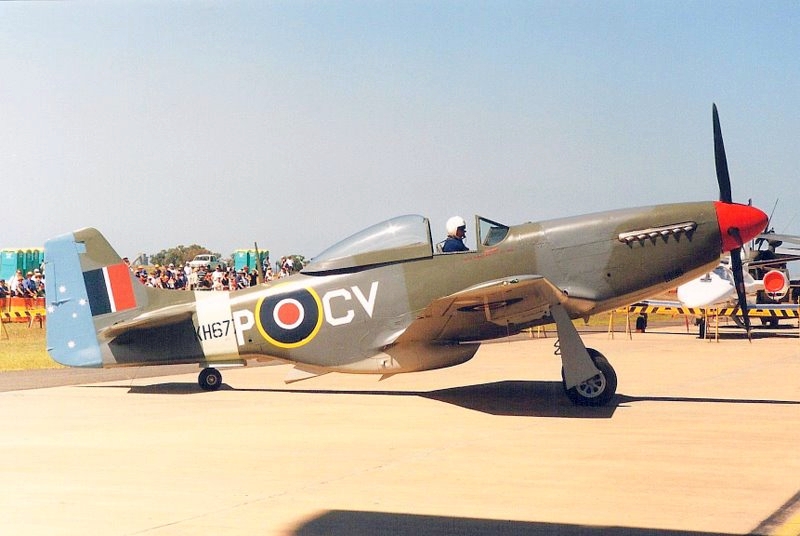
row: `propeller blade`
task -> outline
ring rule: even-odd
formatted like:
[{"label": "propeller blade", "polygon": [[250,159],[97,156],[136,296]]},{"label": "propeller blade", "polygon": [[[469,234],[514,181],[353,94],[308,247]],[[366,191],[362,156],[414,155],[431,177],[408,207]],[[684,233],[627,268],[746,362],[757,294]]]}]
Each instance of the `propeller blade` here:
[{"label": "propeller blade", "polygon": [[[741,255],[742,248],[740,247],[731,251],[731,259],[733,276],[738,299],[738,305],[742,313],[745,327],[748,339],[751,340],[751,327],[748,312],[742,262]],[[738,228],[732,228],[728,231],[742,244],[742,240]]]},{"label": "propeller blade", "polygon": [[[764,225],[768,220],[767,215],[757,209],[753,209],[748,202],[748,212],[739,213],[749,218],[737,218],[719,227],[723,234],[723,248],[730,247],[732,269],[738,300],[738,306],[742,313],[748,339],[751,340],[751,327],[748,314],[742,257],[742,250],[744,246],[742,231],[746,234],[748,240],[758,235],[757,228],[765,229]],[[721,211],[725,215],[735,207],[744,210],[745,206],[732,204],[731,184],[717,107],[713,103],[712,111],[714,142],[715,166],[720,192],[720,204],[717,211],[719,216],[720,212],[719,208],[724,206],[727,210]]]},{"label": "propeller blade", "polygon": [[727,162],[716,103],[712,105],[714,144],[715,164],[720,193],[720,201],[727,203],[732,203],[731,185]]}]

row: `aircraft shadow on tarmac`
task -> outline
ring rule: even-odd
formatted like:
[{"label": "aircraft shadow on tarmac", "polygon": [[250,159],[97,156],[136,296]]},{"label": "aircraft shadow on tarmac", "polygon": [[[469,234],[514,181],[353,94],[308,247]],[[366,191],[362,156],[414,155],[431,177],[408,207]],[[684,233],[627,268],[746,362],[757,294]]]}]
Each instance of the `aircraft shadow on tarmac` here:
[{"label": "aircraft shadow on tarmac", "polygon": [[[351,390],[313,389],[236,389],[224,383],[220,390],[248,392],[326,395],[417,397],[425,398],[492,415],[502,416],[600,419],[612,417],[617,408],[642,401],[735,404],[800,405],[800,401],[759,399],[709,398],[705,397],[633,396],[617,394],[608,405],[601,407],[582,407],[571,404],[564,395],[561,381],[508,380],[481,384],[477,384],[430,391]],[[185,383],[172,382],[140,386],[114,386],[127,389],[132,394],[164,394],[183,395],[208,393],[199,388],[196,383]]]},{"label": "aircraft shadow on tarmac", "polygon": [[[332,510],[308,521],[296,529],[293,534],[297,536],[317,536],[375,534],[443,536],[458,535],[475,536],[479,535],[528,536],[532,535],[549,536],[556,534],[560,536],[686,536],[690,535],[701,536],[713,533],[675,530],[661,530],[649,528],[577,525],[569,524],[465,518],[439,516],[373,512]],[[723,533],[714,532],[713,535],[723,536]]]}]

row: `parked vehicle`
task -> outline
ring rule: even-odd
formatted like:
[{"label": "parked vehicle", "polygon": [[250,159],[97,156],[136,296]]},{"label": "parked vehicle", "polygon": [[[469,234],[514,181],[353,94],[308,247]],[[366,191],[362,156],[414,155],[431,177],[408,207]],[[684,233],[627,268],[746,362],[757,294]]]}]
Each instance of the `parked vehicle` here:
[{"label": "parked vehicle", "polygon": [[195,255],[194,259],[188,262],[188,265],[194,268],[204,266],[210,266],[214,268],[218,265],[225,267],[226,263],[218,256],[213,254],[200,254],[196,256]]}]

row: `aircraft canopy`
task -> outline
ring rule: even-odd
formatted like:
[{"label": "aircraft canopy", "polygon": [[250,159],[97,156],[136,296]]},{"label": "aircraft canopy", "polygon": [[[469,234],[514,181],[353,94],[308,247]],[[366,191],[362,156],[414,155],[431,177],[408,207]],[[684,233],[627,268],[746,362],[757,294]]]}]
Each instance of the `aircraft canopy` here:
[{"label": "aircraft canopy", "polygon": [[335,244],[314,258],[302,271],[306,274],[339,270],[425,258],[433,256],[429,219],[419,215],[405,215],[390,219],[367,228]]}]

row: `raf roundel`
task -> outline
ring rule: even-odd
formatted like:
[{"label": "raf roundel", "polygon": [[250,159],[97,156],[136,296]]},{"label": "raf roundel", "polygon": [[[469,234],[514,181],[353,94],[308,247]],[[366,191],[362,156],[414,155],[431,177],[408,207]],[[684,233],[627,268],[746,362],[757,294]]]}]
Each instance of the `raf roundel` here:
[{"label": "raf roundel", "polygon": [[278,327],[285,330],[293,330],[301,325],[305,317],[305,310],[303,306],[297,299],[291,298],[285,298],[280,301],[274,306],[273,313],[273,320]]},{"label": "raf roundel", "polygon": [[257,303],[256,314],[258,329],[267,341],[276,346],[286,348],[293,348],[301,346],[312,340],[319,330],[322,322],[321,301],[318,295],[312,289],[302,289],[263,298]]}]

